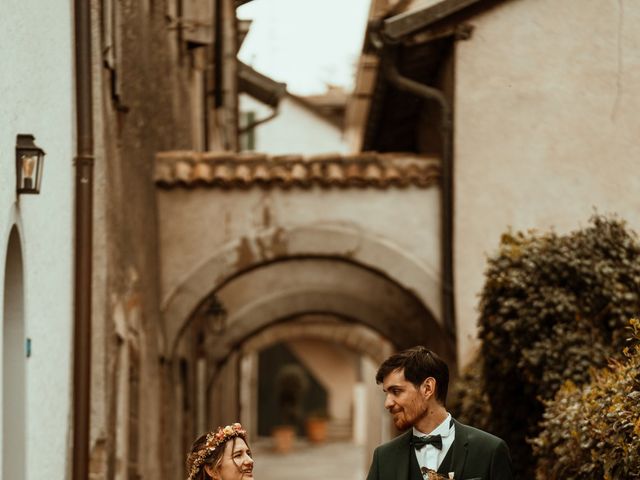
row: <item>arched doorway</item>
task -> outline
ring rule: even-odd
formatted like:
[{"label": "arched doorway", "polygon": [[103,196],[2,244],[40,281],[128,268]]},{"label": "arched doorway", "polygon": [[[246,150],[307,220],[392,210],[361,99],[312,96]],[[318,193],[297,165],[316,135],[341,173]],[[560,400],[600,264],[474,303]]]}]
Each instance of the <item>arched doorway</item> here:
[{"label": "arched doorway", "polygon": [[24,304],[24,281],[22,252],[18,230],[14,226],[9,237],[5,265],[3,305],[3,323],[2,336],[3,340],[2,397],[2,478],[9,479],[25,478],[26,426],[25,414],[26,398],[26,368],[25,345]]},{"label": "arched doorway", "polygon": [[[169,360],[172,367],[173,429],[183,442],[179,447],[180,453],[188,448],[188,443],[205,428],[241,419],[251,419],[256,410],[247,399],[245,380],[257,371],[251,366],[251,357],[278,341],[296,342],[299,351],[321,350],[317,342],[324,341],[324,348],[344,348],[377,363],[395,349],[405,348],[419,343],[426,344],[451,362],[454,358],[444,332],[428,307],[413,293],[382,273],[346,258],[326,257],[292,257],[263,263],[236,274],[218,286],[214,286],[183,324],[172,346]],[[212,295],[223,306],[226,313],[224,325],[212,323],[206,312]],[[253,429],[258,422],[249,420]],[[314,361],[310,353],[305,361]],[[333,368],[326,361],[324,368]],[[373,377],[370,367],[367,376]],[[374,443],[376,435],[370,437]]]}]

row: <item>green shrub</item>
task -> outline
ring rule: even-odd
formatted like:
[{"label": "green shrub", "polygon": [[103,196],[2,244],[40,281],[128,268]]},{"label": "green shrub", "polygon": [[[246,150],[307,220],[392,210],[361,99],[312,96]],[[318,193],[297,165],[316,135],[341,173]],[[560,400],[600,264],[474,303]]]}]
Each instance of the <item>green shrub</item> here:
[{"label": "green shrub", "polygon": [[464,371],[461,376],[452,383],[450,391],[448,395],[449,400],[447,406],[455,418],[461,422],[489,432],[494,433],[494,428],[491,422],[491,407],[488,396],[484,387],[483,371],[483,363],[481,357],[477,356]]},{"label": "green shrub", "polygon": [[613,361],[608,368],[595,372],[590,383],[580,388],[570,381],[566,382],[558,392],[554,400],[546,401],[546,410],[541,423],[542,433],[532,441],[534,452],[539,458],[536,479],[558,478],[567,480],[591,478],[618,479],[640,479],[640,346],[640,321],[632,319],[634,346],[625,350],[626,362]]},{"label": "green shrub", "polygon": [[489,260],[484,288],[481,295],[479,324],[484,366],[484,384],[491,406],[491,423],[495,432],[509,443],[518,477],[533,478],[535,464],[530,445],[525,439],[538,436],[545,400],[552,399],[562,384],[569,380],[578,385],[588,382],[590,367],[604,367],[608,359],[623,349],[626,322],[640,311],[640,249],[635,234],[628,231],[623,221],[594,216],[588,227],[565,235],[528,233],[504,234],[498,254]]}]

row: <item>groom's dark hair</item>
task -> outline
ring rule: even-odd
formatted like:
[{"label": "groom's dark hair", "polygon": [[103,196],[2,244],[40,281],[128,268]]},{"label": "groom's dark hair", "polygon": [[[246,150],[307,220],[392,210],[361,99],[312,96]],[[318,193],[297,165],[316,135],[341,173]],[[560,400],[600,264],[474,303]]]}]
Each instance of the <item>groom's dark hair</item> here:
[{"label": "groom's dark hair", "polygon": [[383,362],[379,368],[376,375],[376,381],[378,384],[383,383],[384,378],[394,371],[404,369],[404,376],[406,380],[410,382],[418,388],[426,378],[433,377],[436,381],[436,398],[442,405],[446,405],[446,399],[448,390],[449,376],[449,369],[447,364],[434,352],[423,346],[417,346],[392,355]]}]

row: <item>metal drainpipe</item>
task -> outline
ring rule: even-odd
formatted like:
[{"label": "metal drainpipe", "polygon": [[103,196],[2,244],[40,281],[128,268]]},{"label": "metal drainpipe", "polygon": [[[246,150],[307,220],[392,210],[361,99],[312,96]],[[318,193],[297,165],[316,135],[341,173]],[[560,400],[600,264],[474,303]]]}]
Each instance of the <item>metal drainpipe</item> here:
[{"label": "metal drainpipe", "polygon": [[244,134],[256,128],[257,127],[270,121],[277,117],[279,113],[279,108],[280,107],[276,106],[269,115],[261,119],[255,121],[247,125],[239,130],[240,135]]},{"label": "metal drainpipe", "polygon": [[454,292],[453,250],[453,161],[452,138],[453,128],[451,107],[442,91],[403,76],[399,72],[396,65],[397,53],[395,46],[385,45],[383,36],[372,35],[372,42],[381,53],[381,63],[385,78],[399,89],[408,92],[421,98],[437,102],[440,107],[441,115],[442,166],[441,185],[441,230],[442,234],[441,261],[442,278],[441,291],[441,297],[443,320],[450,347],[455,359],[457,350],[456,335]]},{"label": "metal drainpipe", "polygon": [[73,480],[86,480],[89,476],[89,460],[91,352],[92,229],[93,197],[93,168],[94,162],[93,147],[91,56],[91,31],[90,2],[83,0],[75,0],[75,16],[74,21],[75,35],[77,150],[75,160],[75,244],[74,309],[73,396],[73,455],[72,476]]}]

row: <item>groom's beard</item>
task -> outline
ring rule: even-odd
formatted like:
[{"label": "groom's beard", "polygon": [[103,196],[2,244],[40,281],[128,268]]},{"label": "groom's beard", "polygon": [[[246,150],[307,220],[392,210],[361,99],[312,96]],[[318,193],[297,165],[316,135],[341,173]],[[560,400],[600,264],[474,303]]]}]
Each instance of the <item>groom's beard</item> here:
[{"label": "groom's beard", "polygon": [[428,414],[428,407],[426,402],[416,399],[415,401],[403,407],[396,406],[396,408],[389,410],[393,418],[394,425],[398,430],[403,431],[413,426]]}]

